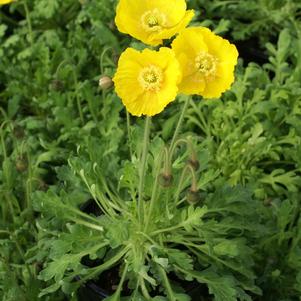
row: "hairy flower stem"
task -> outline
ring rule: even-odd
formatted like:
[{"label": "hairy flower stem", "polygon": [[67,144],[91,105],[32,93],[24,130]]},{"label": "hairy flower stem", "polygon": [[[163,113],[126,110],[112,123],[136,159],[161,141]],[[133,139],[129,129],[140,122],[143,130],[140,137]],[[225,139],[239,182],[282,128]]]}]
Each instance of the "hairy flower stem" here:
[{"label": "hairy flower stem", "polygon": [[157,265],[157,267],[159,271],[160,277],[161,275],[162,282],[166,290],[167,296],[169,301],[176,301],[176,299],[174,295],[173,290],[171,286],[167,275],[164,269],[159,265]]},{"label": "hairy flower stem", "polygon": [[119,298],[123,287],[123,285],[125,281],[126,276],[128,272],[129,263],[126,263],[124,267],[124,269],[122,274],[121,279],[119,283],[118,287],[114,295]]},{"label": "hairy flower stem", "polygon": [[130,157],[131,159],[133,155],[132,144],[132,135],[131,128],[130,119],[130,115],[128,111],[126,111],[127,124],[127,128],[128,140],[130,155]]},{"label": "hairy flower stem", "polygon": [[143,295],[146,300],[150,300],[152,299],[148,292],[148,290],[145,284],[145,282],[142,276],[139,276],[139,280],[141,289]]},{"label": "hairy flower stem", "polygon": [[145,224],[144,231],[147,232],[151,217],[155,206],[154,206],[155,204],[157,193],[159,187],[158,186],[158,182],[159,172],[156,172],[155,182],[154,182],[150,204],[146,219]]},{"label": "hairy flower stem", "polygon": [[84,125],[84,119],[82,110],[81,106],[81,102],[79,96],[78,90],[79,90],[78,84],[78,80],[76,72],[74,65],[71,65],[72,69],[73,80],[75,85],[75,87],[76,101],[79,114],[79,115],[82,125]]},{"label": "hairy flower stem", "polygon": [[138,219],[140,223],[141,226],[142,224],[144,215],[143,198],[143,194],[145,175],[145,170],[147,158],[149,142],[149,138],[151,122],[151,118],[147,116],[145,122],[144,136],[143,143],[142,153],[140,162],[139,179],[138,200]]},{"label": "hairy flower stem", "polygon": [[[128,252],[129,248],[130,247],[125,247],[114,256],[107,260],[102,264],[89,270],[90,273],[85,276],[78,281],[79,286],[88,280],[93,278],[101,273],[106,270],[117,264],[125,255]],[[98,249],[101,249],[102,245],[98,246]]]},{"label": "hairy flower stem", "polygon": [[166,161],[167,161],[166,164],[168,170],[171,170],[172,158],[174,150],[177,144],[177,139],[180,131],[188,106],[190,102],[191,97],[187,96],[185,96],[185,100],[184,104],[182,108],[181,114],[174,132],[172,140],[168,149]]},{"label": "hairy flower stem", "polygon": [[26,16],[26,18],[28,29],[29,37],[29,41],[32,47],[33,45],[33,34],[31,21],[29,9],[27,4],[27,0],[23,0],[25,1],[23,3]]},{"label": "hairy flower stem", "polygon": [[[55,73],[55,79],[58,79],[59,73],[59,72],[64,65],[70,65],[70,66],[72,70],[72,74],[73,82],[75,87],[74,87],[76,98],[76,102],[79,115],[82,125],[84,125],[84,119],[83,112],[81,107],[81,103],[79,95],[79,85],[78,78],[74,63],[71,61],[67,60],[63,60],[58,66]],[[97,117],[95,117],[95,115],[92,109],[90,109],[92,116],[96,123],[97,123]],[[89,108],[91,107],[88,102]]]},{"label": "hairy flower stem", "polygon": [[190,102],[190,97],[186,95],[185,100],[181,113],[181,114],[176,127],[172,140],[170,144],[170,146],[169,150],[172,150],[179,134],[184,118],[189,104]]}]

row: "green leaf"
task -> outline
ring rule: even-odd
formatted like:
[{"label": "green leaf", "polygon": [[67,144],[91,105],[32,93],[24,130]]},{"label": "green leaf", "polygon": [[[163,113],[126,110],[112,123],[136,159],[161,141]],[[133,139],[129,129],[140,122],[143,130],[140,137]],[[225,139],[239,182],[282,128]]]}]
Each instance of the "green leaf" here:
[{"label": "green leaf", "polygon": [[205,283],[207,284],[209,289],[209,293],[214,295],[215,299],[213,300],[218,301],[237,301],[237,296],[236,285],[235,281],[232,277],[228,276],[222,276],[217,274],[210,270],[204,270],[206,271],[198,272],[189,272],[189,274],[195,278],[195,279],[201,283]]},{"label": "green leaf", "polygon": [[171,264],[175,264],[185,269],[191,270],[192,268],[193,270],[193,261],[192,257],[185,252],[181,251],[177,249],[168,249],[168,253],[167,253],[169,260]]},{"label": "green leaf", "polygon": [[187,232],[192,232],[194,227],[199,227],[202,223],[202,218],[207,212],[208,211],[206,206],[193,208],[195,207],[191,205],[186,209],[182,210],[181,217],[182,223],[181,221],[181,226],[183,226]]}]

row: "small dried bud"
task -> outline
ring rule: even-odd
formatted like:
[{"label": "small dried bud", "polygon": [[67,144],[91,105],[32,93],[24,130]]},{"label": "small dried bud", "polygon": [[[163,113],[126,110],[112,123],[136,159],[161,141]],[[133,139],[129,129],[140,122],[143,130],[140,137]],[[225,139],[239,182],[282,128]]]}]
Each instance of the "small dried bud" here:
[{"label": "small dried bud", "polygon": [[47,191],[48,187],[48,185],[41,179],[39,179],[38,184],[38,190],[45,191]]},{"label": "small dried bud", "polygon": [[51,81],[51,85],[50,86],[52,90],[57,91],[59,92],[64,90],[64,84],[61,80],[55,79]]},{"label": "small dried bud", "polygon": [[267,206],[271,206],[272,202],[273,202],[272,198],[268,198],[264,200],[264,205]]},{"label": "small dried bud", "polygon": [[112,57],[113,61],[117,66],[120,56],[119,54],[113,54]]},{"label": "small dried bud", "polygon": [[28,162],[26,157],[21,156],[17,158],[16,163],[16,170],[19,172],[25,172],[27,170],[28,166]]},{"label": "small dried bud", "polygon": [[200,165],[200,164],[198,160],[194,159],[193,160],[192,158],[188,160],[188,164],[196,171],[199,169]]},{"label": "small dried bud", "polygon": [[115,30],[116,29],[116,25],[114,21],[111,21],[111,23],[110,21],[108,25],[111,30]]},{"label": "small dried bud", "polygon": [[167,188],[171,186],[173,181],[173,176],[170,174],[161,173],[159,176],[158,181],[159,183],[162,187]]},{"label": "small dried bud", "polygon": [[193,205],[201,201],[201,196],[199,191],[195,190],[194,190],[190,188],[187,193],[186,197],[189,204]]},{"label": "small dried bud", "polygon": [[15,126],[14,126],[13,130],[14,136],[18,139],[20,139],[24,138],[25,134],[23,127],[22,127],[18,125],[17,125]]},{"label": "small dried bud", "polygon": [[102,76],[99,80],[99,86],[102,90],[106,90],[112,87],[114,84],[111,78],[107,76]]}]

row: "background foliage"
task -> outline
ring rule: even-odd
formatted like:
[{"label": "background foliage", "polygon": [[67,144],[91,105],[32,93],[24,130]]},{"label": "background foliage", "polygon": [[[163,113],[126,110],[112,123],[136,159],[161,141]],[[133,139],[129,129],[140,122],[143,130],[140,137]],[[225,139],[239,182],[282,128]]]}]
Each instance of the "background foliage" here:
[{"label": "background foliage", "polygon": [[[87,229],[76,222],[76,216],[68,213],[85,205],[92,197],[79,176],[73,175],[74,167],[80,166],[86,173],[90,172],[94,162],[101,166],[101,176],[109,181],[111,187],[117,188],[128,197],[122,188],[130,188],[135,179],[131,174],[133,158],[137,158],[135,149],[140,147],[142,120],[132,118],[132,145],[128,145],[126,112],[113,91],[101,91],[97,85],[100,74],[113,75],[120,52],[131,43],[131,39],[117,32],[113,21],[116,1],[104,0],[24,0],[0,8],[0,95],[1,117],[0,133],[1,141],[0,155],[2,166],[0,173],[0,298],[5,301],[37,300],[42,291],[41,300],[78,300],[72,281],[62,283],[67,267],[80,276],[84,268],[80,265],[82,257],[96,254],[84,254],[82,245],[77,243],[87,236]],[[236,44],[240,53],[236,84],[222,98],[210,101],[194,99],[185,117],[186,121],[182,132],[193,137],[200,163],[198,187],[202,193],[205,205],[217,211],[225,201],[222,190],[230,186],[241,197],[239,201],[250,202],[235,209],[242,218],[238,227],[242,230],[244,224],[248,230],[224,233],[226,221],[235,226],[232,214],[213,218],[207,223],[223,220],[219,228],[217,223],[215,233],[208,241],[213,243],[214,239],[233,239],[231,246],[224,242],[217,248],[220,258],[233,268],[229,269],[211,259],[206,284],[201,285],[201,300],[233,301],[238,300],[292,301],[301,300],[301,218],[300,214],[301,162],[301,5],[298,0],[284,0],[215,1],[190,0],[188,6],[198,11],[194,23],[210,27]],[[170,140],[182,104],[179,99],[153,120],[152,139],[156,145]],[[182,168],[181,161],[188,154],[180,147],[174,167],[176,173]],[[73,256],[72,266],[66,267],[65,255]],[[129,151],[130,146],[134,150],[131,158]],[[233,271],[234,264],[239,270]]]}]

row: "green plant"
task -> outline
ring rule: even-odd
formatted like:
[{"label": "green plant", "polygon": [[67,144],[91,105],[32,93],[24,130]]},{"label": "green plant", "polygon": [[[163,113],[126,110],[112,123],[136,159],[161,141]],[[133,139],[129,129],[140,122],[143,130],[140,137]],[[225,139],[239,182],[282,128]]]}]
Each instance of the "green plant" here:
[{"label": "green plant", "polygon": [[[301,152],[300,111],[301,49],[300,4],[298,0],[261,1],[217,1],[189,0],[188,6],[196,10],[195,24],[202,24],[228,36],[239,47],[241,59],[236,77],[237,81],[230,91],[219,100],[201,101],[197,98],[190,103],[174,153],[172,165],[173,184],[169,187],[171,178],[164,165],[164,141],[172,141],[182,102],[176,102],[152,121],[150,153],[147,159],[143,203],[148,217],[153,188],[157,189],[148,229],[133,238],[138,225],[138,209],[133,206],[139,190],[139,160],[143,141],[142,121],[129,119],[112,90],[101,91],[97,84],[101,75],[112,76],[120,51],[130,44],[129,38],[118,33],[113,23],[115,0],[19,0],[9,6],[0,7],[0,138],[0,299],[6,301],[25,300],[45,300],[77,300],[76,289],[86,277],[100,284],[113,273],[114,282],[108,291],[114,294],[128,262],[128,269],[143,260],[123,260],[133,251],[129,249],[109,272],[92,275],[106,260],[110,260],[132,240],[146,259],[138,276],[128,270],[122,289],[122,296],[135,295],[143,301],[142,285],[135,292],[137,279],[141,276],[145,284],[144,295],[150,294],[154,300],[169,299],[167,292],[185,300],[189,298],[191,285],[197,287],[191,300],[222,300],[297,301],[301,296],[300,263],[300,184]],[[100,199],[114,208],[110,210],[113,220],[107,223],[108,217],[97,205]],[[197,167],[195,189],[191,190],[191,166]],[[168,224],[180,228],[151,235],[153,242],[144,236],[165,229]],[[188,212],[197,217],[197,224],[183,222],[190,221]],[[139,241],[154,247],[141,251]],[[165,269],[172,289],[171,293],[161,268]],[[123,224],[131,230],[125,232]],[[137,49],[142,45],[132,43]]]},{"label": "green plant", "polygon": [[[191,148],[179,150],[178,159],[174,161],[172,171],[168,166],[170,157],[162,155],[175,151],[176,144],[187,141],[174,139],[168,151],[159,137],[154,138],[150,147],[150,154],[145,161],[136,159],[138,153],[145,159],[147,145],[148,123],[144,136],[144,145],[140,145],[141,138],[133,133],[132,147],[137,146],[139,151],[132,153],[132,160],[123,163],[121,174],[116,169],[114,178],[105,177],[103,171],[107,169],[110,159],[101,158],[99,163],[98,150],[92,147],[96,145],[91,141],[85,151],[82,146],[80,157],[71,159],[69,163],[71,170],[65,167],[59,171],[59,177],[66,184],[61,188],[52,187],[47,193],[41,192],[35,194],[35,209],[43,214],[39,222],[45,234],[39,245],[42,250],[47,263],[39,278],[45,281],[54,280],[53,284],[44,290],[41,295],[53,292],[61,287],[67,293],[72,292],[86,281],[95,278],[107,270],[118,266],[120,280],[116,290],[107,300],[119,300],[125,286],[130,289],[131,300],[191,300],[181,285],[194,280],[208,286],[209,292],[215,296],[216,300],[251,300],[246,291],[261,293],[254,283],[252,250],[249,246],[251,241],[263,234],[261,226],[254,227],[254,221],[259,218],[255,211],[257,202],[251,200],[249,192],[241,187],[233,189],[229,187],[220,188],[214,193],[199,195],[198,191],[200,187],[196,181],[196,172],[191,165],[186,165],[187,156],[191,155]],[[101,215],[88,214],[80,211],[80,206],[92,198],[99,208]],[[92,268],[84,264],[86,256],[95,261]],[[210,175],[203,174],[202,182],[210,181]],[[194,145],[190,139],[189,146]],[[75,282],[76,276],[81,279]],[[116,183],[116,175],[120,176]],[[144,177],[144,167],[147,172]],[[109,171],[114,175],[114,169]],[[172,175],[174,183],[170,182]],[[145,178],[145,184],[140,181]],[[117,155],[111,152],[110,156]],[[41,251],[36,256],[41,256]]]}]

